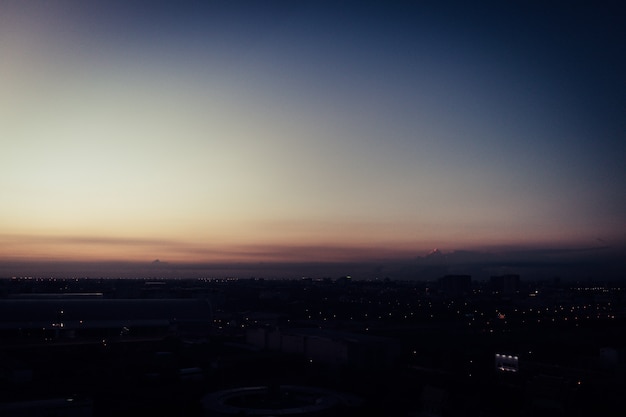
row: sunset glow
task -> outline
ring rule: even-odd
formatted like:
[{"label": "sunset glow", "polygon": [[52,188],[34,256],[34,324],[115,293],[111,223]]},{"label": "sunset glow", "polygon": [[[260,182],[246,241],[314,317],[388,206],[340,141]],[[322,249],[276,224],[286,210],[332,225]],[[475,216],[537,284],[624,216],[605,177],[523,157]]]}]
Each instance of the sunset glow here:
[{"label": "sunset glow", "polygon": [[[530,23],[515,20],[512,12],[493,20],[471,9],[477,21],[460,23],[457,14],[435,9],[376,7],[337,8],[310,3],[234,8],[218,2],[208,6],[77,6],[73,3],[15,2],[0,5],[0,138],[0,260],[224,262],[333,261],[412,258],[439,246],[443,250],[496,250],[501,247],[543,248],[621,245],[626,239],[626,177],[623,99],[624,54],[610,24],[592,37],[583,15],[564,16],[558,29],[529,13]],[[521,25],[536,26],[536,33],[515,36]]]}]

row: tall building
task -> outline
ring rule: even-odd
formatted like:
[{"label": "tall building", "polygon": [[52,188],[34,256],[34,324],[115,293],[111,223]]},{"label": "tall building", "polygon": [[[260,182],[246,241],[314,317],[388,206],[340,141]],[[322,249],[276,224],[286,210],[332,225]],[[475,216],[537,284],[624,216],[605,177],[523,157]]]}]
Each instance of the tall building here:
[{"label": "tall building", "polygon": [[447,275],[438,279],[440,291],[444,296],[451,297],[459,297],[471,294],[471,275]]},{"label": "tall building", "polygon": [[491,276],[489,282],[491,290],[495,293],[498,293],[502,295],[509,296],[516,294],[520,288],[520,279],[519,275],[511,274],[507,274],[509,275]]}]

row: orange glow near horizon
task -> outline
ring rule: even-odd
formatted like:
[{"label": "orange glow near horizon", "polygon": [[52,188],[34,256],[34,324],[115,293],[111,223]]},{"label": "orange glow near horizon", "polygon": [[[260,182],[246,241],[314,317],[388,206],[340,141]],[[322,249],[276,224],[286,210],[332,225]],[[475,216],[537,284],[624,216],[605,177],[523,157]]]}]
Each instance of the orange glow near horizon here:
[{"label": "orange glow near horizon", "polygon": [[445,246],[445,242],[432,238],[428,241],[431,245],[418,241],[383,241],[367,238],[352,241],[335,237],[331,245],[325,240],[311,239],[297,243],[277,240],[256,242],[246,241],[188,241],[171,239],[86,236],[68,236],[0,235],[0,261],[29,261],[100,262],[116,261],[145,263],[158,259],[165,262],[178,263],[237,262],[251,263],[258,262],[372,262],[390,260],[409,260],[419,256],[424,256],[443,243],[445,248],[441,253],[451,252],[455,250],[485,250],[495,252],[505,249],[552,248],[576,248],[578,245],[565,242],[529,242],[525,244],[518,239],[511,239],[507,241],[491,241],[483,237],[478,244],[469,240],[457,239],[457,246]]},{"label": "orange glow near horizon", "polygon": [[[0,261],[17,260],[220,262],[310,262],[411,258],[432,250],[496,250],[500,247],[586,247],[624,243],[626,203],[622,127],[609,119],[618,102],[585,95],[594,89],[561,77],[562,66],[531,69],[527,62],[543,63],[551,51],[537,52],[545,45],[527,45],[519,50],[501,47],[470,27],[415,23],[390,5],[389,24],[371,25],[378,18],[366,10],[344,16],[322,6],[315,18],[296,5],[258,16],[255,11],[234,12],[199,4],[176,13],[163,3],[147,10],[118,6],[56,8],[28,2],[0,5],[0,107]],[[585,60],[565,56],[567,65]],[[579,68],[584,80],[590,80],[586,68]]]}]

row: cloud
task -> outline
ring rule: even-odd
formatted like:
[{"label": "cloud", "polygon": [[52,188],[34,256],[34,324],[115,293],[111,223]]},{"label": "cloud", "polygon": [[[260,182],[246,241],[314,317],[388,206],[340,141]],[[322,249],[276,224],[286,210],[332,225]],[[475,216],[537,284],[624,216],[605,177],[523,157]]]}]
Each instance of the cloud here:
[{"label": "cloud", "polygon": [[18,243],[22,244],[37,243],[70,244],[93,245],[147,245],[168,246],[176,244],[176,241],[171,240],[144,238],[115,237],[99,236],[54,235],[28,235],[0,234],[0,241]]},{"label": "cloud", "polygon": [[161,274],[173,277],[196,276],[282,277],[351,275],[356,278],[435,279],[446,274],[468,273],[478,280],[502,273],[518,273],[525,279],[536,277],[614,277],[626,271],[625,250],[616,246],[568,247],[540,248],[505,248],[480,251],[464,250],[436,250],[418,257],[411,249],[369,245],[307,245],[259,244],[237,245],[214,242],[205,244],[166,239],[100,236],[57,235],[27,236],[0,234],[0,272],[4,271],[5,275],[21,275],[29,271],[79,273],[91,276],[136,276]]}]

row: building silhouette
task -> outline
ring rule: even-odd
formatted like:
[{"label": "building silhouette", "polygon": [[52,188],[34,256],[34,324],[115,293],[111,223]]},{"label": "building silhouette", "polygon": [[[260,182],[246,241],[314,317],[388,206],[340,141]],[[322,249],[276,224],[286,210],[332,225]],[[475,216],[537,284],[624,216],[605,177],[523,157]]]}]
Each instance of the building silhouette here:
[{"label": "building silhouette", "polygon": [[465,296],[471,293],[471,275],[447,275],[438,279],[438,281],[441,294],[447,297],[451,297],[452,298]]}]

